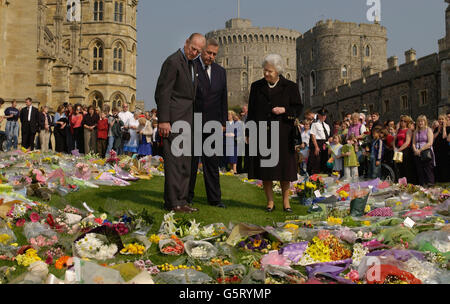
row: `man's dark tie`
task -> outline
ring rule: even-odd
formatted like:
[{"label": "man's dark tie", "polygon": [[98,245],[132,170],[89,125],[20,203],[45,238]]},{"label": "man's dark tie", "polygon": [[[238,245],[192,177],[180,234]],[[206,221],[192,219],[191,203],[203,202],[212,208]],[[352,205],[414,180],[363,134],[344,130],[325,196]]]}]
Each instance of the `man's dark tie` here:
[{"label": "man's dark tie", "polygon": [[325,138],[326,136],[325,140],[328,140],[329,136],[329,135],[325,127],[324,122],[322,122],[322,125],[324,130]]},{"label": "man's dark tie", "polygon": [[211,82],[208,72],[208,66],[205,66],[205,71],[206,77],[210,83],[211,83]]},{"label": "man's dark tie", "polygon": [[191,72],[192,81],[194,84],[194,75],[193,64],[193,60],[188,60],[189,71]]}]

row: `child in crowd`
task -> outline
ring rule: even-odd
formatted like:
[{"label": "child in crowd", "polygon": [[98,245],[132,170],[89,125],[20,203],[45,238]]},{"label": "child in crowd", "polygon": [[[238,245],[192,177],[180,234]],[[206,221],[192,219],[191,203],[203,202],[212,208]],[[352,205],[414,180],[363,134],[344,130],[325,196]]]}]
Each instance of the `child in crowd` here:
[{"label": "child in crowd", "polygon": [[347,140],[347,144],[344,145],[341,150],[341,154],[344,159],[344,179],[347,180],[357,181],[358,177],[358,168],[359,164],[356,155],[355,148],[355,144],[357,144],[357,139],[355,135],[350,135]]},{"label": "child in crowd", "polygon": [[152,150],[152,140],[153,130],[151,122],[144,117],[141,117],[138,119],[139,123],[138,132],[140,137],[139,140],[138,152],[137,152],[139,157],[152,156],[153,151]]},{"label": "child in crowd", "polygon": [[98,122],[97,129],[97,151],[100,156],[100,157],[104,158],[105,156],[107,147],[108,131],[109,128],[107,115],[108,115],[106,111],[102,111],[100,114],[100,118]]},{"label": "child in crowd", "polygon": [[341,136],[337,134],[332,137],[332,142],[329,147],[329,155],[331,156],[330,161],[332,158],[333,162],[333,168],[332,168],[334,173],[339,173],[339,175],[342,175],[343,167],[342,153],[342,149],[343,145],[341,143]]},{"label": "child in crowd", "polygon": [[369,165],[369,178],[373,179],[381,177],[381,163],[385,147],[384,146],[383,137],[383,133],[381,128],[376,127],[372,131],[372,135],[373,139],[371,147],[371,151]]}]

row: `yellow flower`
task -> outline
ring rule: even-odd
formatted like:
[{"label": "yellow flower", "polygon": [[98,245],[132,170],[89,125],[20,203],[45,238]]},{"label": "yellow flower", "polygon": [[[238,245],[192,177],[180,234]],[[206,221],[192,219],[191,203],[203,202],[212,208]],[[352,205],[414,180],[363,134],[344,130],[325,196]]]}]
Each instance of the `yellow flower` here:
[{"label": "yellow flower", "polygon": [[154,234],[150,236],[149,241],[156,244],[159,243],[160,239],[160,237],[158,235]]},{"label": "yellow flower", "polygon": [[370,213],[371,209],[370,205],[366,205],[364,212],[368,213],[369,211]]},{"label": "yellow flower", "polygon": [[285,225],[286,230],[287,229],[291,229],[295,230],[299,228],[299,226],[294,224],[290,224],[292,223]]},{"label": "yellow flower", "polygon": [[369,221],[363,221],[362,224],[366,226],[370,226],[371,224],[371,222]]}]

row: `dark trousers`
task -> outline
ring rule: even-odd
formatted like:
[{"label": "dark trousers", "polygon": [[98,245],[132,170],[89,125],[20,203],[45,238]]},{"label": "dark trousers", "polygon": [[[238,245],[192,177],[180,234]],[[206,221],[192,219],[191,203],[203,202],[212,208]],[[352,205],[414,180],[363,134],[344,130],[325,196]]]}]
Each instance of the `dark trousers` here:
[{"label": "dark trousers", "polygon": [[192,156],[181,156],[177,157],[172,154],[171,147],[172,141],[176,135],[172,133],[168,137],[163,139],[164,175],[165,173],[164,196],[164,208],[169,209],[179,206],[187,205],[189,192],[189,183],[191,174]]},{"label": "dark trousers", "polygon": [[84,154],[84,129],[83,127],[73,128],[73,147],[78,149],[79,153]]},{"label": "dark trousers", "polygon": [[107,139],[99,138],[97,138],[97,153],[99,153],[100,157],[104,158],[106,153],[107,143]]},{"label": "dark trousers", "polygon": [[310,147],[308,159],[307,170],[310,175],[322,173],[326,173],[328,169],[327,168],[326,164],[328,159],[328,150],[325,148],[324,150],[324,144],[327,142],[324,140],[317,140],[317,144],[319,149],[319,155],[315,156],[315,147],[311,140],[310,143]]},{"label": "dark trousers", "polygon": [[247,144],[245,144],[245,155],[243,156],[238,156],[237,165],[237,172],[240,173],[248,173],[248,163],[247,159],[249,158],[245,157],[249,154],[249,145]]},{"label": "dark trousers", "polygon": [[[208,202],[211,204],[216,204],[221,202],[221,194],[219,174],[219,160],[217,156],[213,156],[209,157],[203,155],[201,158],[202,160],[204,180]],[[195,187],[197,175],[197,170],[200,157],[196,156],[192,158],[192,165],[190,181],[189,192],[189,197],[188,202],[192,203],[195,193]]]},{"label": "dark trousers", "polygon": [[417,173],[418,181],[421,186],[427,185],[436,183],[435,182],[434,172],[433,165],[433,160],[427,161],[425,162],[421,161],[419,156],[414,156]]},{"label": "dark trousers", "polygon": [[34,145],[35,135],[36,133],[31,130],[31,126],[28,122],[24,122],[22,125],[22,147],[24,147],[26,149],[34,150]]}]

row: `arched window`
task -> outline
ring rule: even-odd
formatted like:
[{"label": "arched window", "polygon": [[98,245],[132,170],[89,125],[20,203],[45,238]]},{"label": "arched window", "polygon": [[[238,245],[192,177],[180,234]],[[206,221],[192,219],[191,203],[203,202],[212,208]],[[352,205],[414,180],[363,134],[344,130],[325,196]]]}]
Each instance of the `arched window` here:
[{"label": "arched window", "polygon": [[103,21],[104,7],[104,1],[99,0],[95,0],[97,1],[94,1],[94,21]]},{"label": "arched window", "polygon": [[112,102],[113,108],[121,108],[124,102],[123,98],[121,94],[117,93],[117,95],[116,93],[112,99]]},{"label": "arched window", "polygon": [[104,53],[104,51],[103,46],[101,42],[97,41],[94,45],[93,50],[93,71],[103,71]]},{"label": "arched window", "polygon": [[241,76],[241,91],[242,91],[246,92],[248,89],[248,74],[245,72],[243,72]]},{"label": "arched window", "polygon": [[275,41],[274,35],[270,35],[272,36],[269,38],[271,38],[271,42],[274,43]]},{"label": "arched window", "polygon": [[269,42],[269,35],[266,34],[265,37],[265,42]]},{"label": "arched window", "polygon": [[348,70],[346,65],[344,65],[341,70],[342,79],[343,78],[347,78],[348,76]]},{"label": "arched window", "polygon": [[219,44],[222,44],[222,37],[219,37]]},{"label": "arched window", "polygon": [[117,22],[123,22],[124,18],[124,3],[121,1],[115,1],[114,6],[114,21]]},{"label": "arched window", "polygon": [[302,75],[300,78],[299,87],[302,101],[304,101],[305,97],[304,84],[304,78]]},{"label": "arched window", "polygon": [[370,57],[371,55],[371,50],[369,45],[367,45],[365,49],[365,55],[366,57]]},{"label": "arched window", "polygon": [[352,50],[353,57],[354,55],[355,57],[358,56],[358,49],[356,45],[353,45]]},{"label": "arched window", "polygon": [[234,34],[233,37],[233,43],[237,43],[237,38]]},{"label": "arched window", "polygon": [[242,41],[242,36],[240,35],[238,35],[238,39],[239,43],[242,43],[243,39]]},{"label": "arched window", "polygon": [[119,72],[124,72],[124,60],[123,62],[124,54],[124,49],[120,43],[116,43],[113,49],[113,70]]},{"label": "arched window", "polygon": [[316,89],[317,91],[316,82],[316,75],[314,71],[312,71],[310,75],[310,96],[316,95]]},{"label": "arched window", "polygon": [[103,106],[103,97],[99,92],[95,92],[92,97],[92,105],[95,107],[99,107],[101,110]]},{"label": "arched window", "polygon": [[243,56],[243,65],[247,65],[247,56]]},{"label": "arched window", "polygon": [[248,41],[247,35],[244,35],[243,41],[245,42],[243,43],[247,43]]}]

